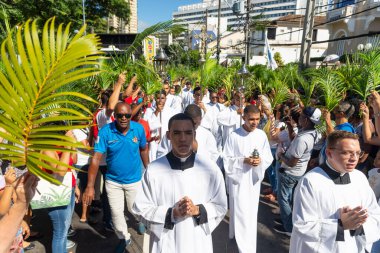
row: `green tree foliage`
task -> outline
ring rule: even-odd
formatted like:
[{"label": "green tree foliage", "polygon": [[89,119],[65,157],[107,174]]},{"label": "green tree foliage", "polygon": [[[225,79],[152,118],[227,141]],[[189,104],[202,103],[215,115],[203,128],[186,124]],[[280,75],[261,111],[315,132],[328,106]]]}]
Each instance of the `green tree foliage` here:
[{"label": "green tree foliage", "polygon": [[274,55],[274,59],[276,62],[279,68],[280,67],[284,66],[284,64],[281,54],[278,52],[277,51]]},{"label": "green tree foliage", "polygon": [[[51,17],[55,16],[57,21],[60,23],[72,22],[73,30],[78,29],[83,25],[82,10],[82,0],[16,0],[1,0],[0,5],[9,13],[10,23],[12,27],[30,18],[35,19],[39,19],[43,24]],[[124,0],[112,0],[108,1],[100,0],[87,0],[85,3],[86,22],[88,27],[96,32],[105,32],[107,27],[107,16],[113,14],[127,22],[129,21],[130,13],[129,4]]]}]

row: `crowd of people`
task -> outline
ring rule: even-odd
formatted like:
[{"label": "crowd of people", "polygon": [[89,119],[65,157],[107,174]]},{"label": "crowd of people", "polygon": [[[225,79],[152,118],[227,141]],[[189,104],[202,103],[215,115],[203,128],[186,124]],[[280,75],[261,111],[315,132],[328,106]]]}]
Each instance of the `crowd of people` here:
[{"label": "crowd of people", "polygon": [[[255,253],[257,246],[257,219],[260,195],[277,206],[273,211],[279,217],[273,220],[273,231],[290,238],[290,252],[359,252],[380,253],[380,136],[380,95],[374,90],[367,101],[347,97],[331,112],[320,108],[317,97],[311,105],[303,106],[298,91],[292,90],[288,100],[272,108],[269,94],[245,94],[240,90],[233,91],[229,101],[225,89],[214,90],[180,79],[173,82],[165,81],[160,91],[152,95],[146,95],[136,83],[135,75],[125,88],[126,75],[121,73],[112,89],[100,93],[100,104],[88,129],[76,129],[62,134],[94,150],[80,149],[74,152],[43,151],[56,170],[57,177],[71,177],[71,198],[67,205],[47,208],[53,226],[52,253],[68,252],[76,243],[67,239],[75,232],[70,226],[75,203],[81,204],[80,223],[96,223],[89,211],[93,209],[102,210],[104,229],[115,232],[119,240],[118,245],[111,245],[113,252],[124,252],[133,243],[128,229],[133,221],[139,234],[149,233],[149,252],[213,252],[211,233],[223,219],[229,209],[229,238],[234,239],[240,253]],[[33,195],[38,180],[29,173],[17,178],[15,170],[2,161],[2,174],[0,178],[0,252],[22,252],[33,248],[33,243],[24,242],[32,232],[29,228],[31,211],[28,204]],[[263,179],[268,178],[271,188],[261,189]],[[74,165],[80,172],[70,171],[61,164]],[[126,222],[124,212],[129,212],[135,220]],[[6,226],[12,227],[12,235]],[[321,125],[324,120],[325,130]]]}]

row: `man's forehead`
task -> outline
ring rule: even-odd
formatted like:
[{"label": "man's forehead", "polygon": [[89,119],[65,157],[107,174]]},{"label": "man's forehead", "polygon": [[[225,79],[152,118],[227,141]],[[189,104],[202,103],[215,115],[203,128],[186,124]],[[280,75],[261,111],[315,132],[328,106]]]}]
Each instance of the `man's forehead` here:
[{"label": "man's forehead", "polygon": [[188,120],[176,120],[172,122],[171,129],[169,130],[176,131],[190,131],[194,129],[193,126],[192,122]]},{"label": "man's forehead", "polygon": [[125,104],[120,104],[116,106],[115,111],[117,113],[123,111],[131,111],[131,109],[129,105]]},{"label": "man's forehead", "polygon": [[343,148],[360,149],[360,145],[358,140],[349,138],[345,138],[338,141],[337,140],[336,147],[339,148],[339,147]]}]

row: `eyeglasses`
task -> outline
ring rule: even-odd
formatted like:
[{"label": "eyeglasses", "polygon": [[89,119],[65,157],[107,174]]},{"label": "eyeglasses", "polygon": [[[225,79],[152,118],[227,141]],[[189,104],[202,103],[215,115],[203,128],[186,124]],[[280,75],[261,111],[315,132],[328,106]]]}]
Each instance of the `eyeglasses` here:
[{"label": "eyeglasses", "polygon": [[212,99],[218,99],[218,96],[214,96],[212,97],[210,98]]},{"label": "eyeglasses", "polygon": [[358,158],[362,158],[364,154],[364,151],[349,151],[336,148],[328,148],[331,149],[340,151],[340,155],[342,155],[342,157],[347,158],[354,158],[352,157]]},{"label": "eyeglasses", "polygon": [[199,97],[201,96],[201,94],[195,93],[194,92],[194,96]]},{"label": "eyeglasses", "polygon": [[117,118],[121,119],[121,118],[125,117],[126,119],[130,119],[132,115],[133,114],[127,114],[129,113],[126,114],[118,113],[116,114],[115,114]]}]

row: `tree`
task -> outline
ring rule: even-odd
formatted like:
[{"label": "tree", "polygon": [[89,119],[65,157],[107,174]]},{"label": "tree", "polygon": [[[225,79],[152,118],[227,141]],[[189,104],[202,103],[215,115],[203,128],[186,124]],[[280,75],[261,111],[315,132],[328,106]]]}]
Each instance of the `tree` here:
[{"label": "tree", "polygon": [[[5,11],[9,13],[10,23],[12,27],[25,21],[30,18],[35,19],[39,19],[43,24],[51,17],[55,16],[57,21],[60,23],[66,23],[71,22],[73,28],[78,30],[83,24],[83,17],[82,0],[19,0],[0,0],[0,3],[3,7]],[[85,2],[86,24],[96,32],[106,32],[107,18],[110,15],[115,15],[128,23],[129,22],[130,12],[129,4],[124,0],[114,0],[110,1],[98,0],[86,1]]]},{"label": "tree", "polygon": [[278,52],[277,51],[274,55],[274,59],[278,66],[280,67],[284,66],[284,64],[281,54]]}]

